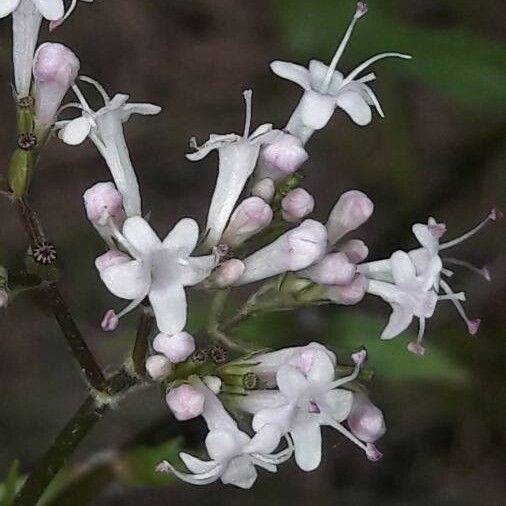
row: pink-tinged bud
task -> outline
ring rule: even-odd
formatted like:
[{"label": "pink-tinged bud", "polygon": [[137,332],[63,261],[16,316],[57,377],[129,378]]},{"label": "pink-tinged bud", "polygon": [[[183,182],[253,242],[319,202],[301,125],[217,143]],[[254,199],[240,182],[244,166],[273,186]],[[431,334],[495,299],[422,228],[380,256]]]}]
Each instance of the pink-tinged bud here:
[{"label": "pink-tinged bud", "polygon": [[377,462],[383,458],[383,454],[377,449],[375,445],[371,443],[367,443],[365,452],[367,457],[369,461],[373,462]]},{"label": "pink-tinged bud", "polygon": [[253,187],[251,192],[253,196],[259,197],[265,201],[265,202],[270,203],[275,195],[275,185],[274,181],[270,178],[264,178],[256,183]]},{"label": "pink-tinged bud", "polygon": [[369,253],[369,250],[365,243],[361,240],[355,239],[347,241],[341,246],[339,248],[340,251],[346,254],[349,259],[351,263],[357,264],[363,262],[367,257]]},{"label": "pink-tinged bud", "polygon": [[386,432],[386,428],[382,411],[378,408],[363,394],[355,394],[353,398],[353,405],[348,420],[348,424],[353,434],[358,438],[366,443],[373,443],[383,436]]},{"label": "pink-tinged bud", "polygon": [[299,275],[305,277],[318,284],[333,285],[348,285],[352,282],[356,272],[356,265],[350,262],[346,254],[341,252],[329,254],[320,262],[300,272]]},{"label": "pink-tinged bud", "polygon": [[195,342],[193,337],[188,333],[184,331],[171,336],[160,332],[155,338],[153,342],[153,346],[154,350],[164,355],[173,363],[179,363],[185,361],[195,350]]},{"label": "pink-tinged bud", "polygon": [[220,394],[222,384],[222,380],[218,377],[214,376],[207,376],[203,377],[203,379],[204,384],[216,395]]},{"label": "pink-tinged bud", "polygon": [[330,214],[326,225],[327,227],[330,244],[334,244],[347,233],[354,230],[367,221],[372,214],[374,209],[374,204],[363,192],[352,190],[343,194],[339,199],[333,208]]},{"label": "pink-tinged bud", "polygon": [[336,304],[347,305],[354,305],[361,301],[365,295],[368,287],[368,280],[362,275],[357,275],[349,285],[343,286],[329,286],[327,289],[327,298]]},{"label": "pink-tinged bud", "polygon": [[367,13],[368,9],[367,4],[363,2],[357,2],[355,15],[353,16],[357,19],[361,18],[362,17]]},{"label": "pink-tinged bud", "polygon": [[408,345],[407,347],[408,351],[409,351],[415,355],[420,356],[418,357],[423,357],[425,354],[426,349],[425,348],[419,341],[411,341]]},{"label": "pink-tinged bud", "polygon": [[181,385],[181,386],[171,389],[166,396],[166,401],[168,406],[178,421],[185,421],[197,417],[203,413],[205,397],[203,393],[191,386],[186,384]]},{"label": "pink-tinged bud", "polygon": [[214,275],[214,279],[218,287],[222,288],[230,286],[234,284],[240,277],[244,273],[245,267],[244,263],[240,260],[236,259],[231,259],[224,262],[216,271]]},{"label": "pink-tinged bud", "polygon": [[269,205],[262,199],[258,197],[249,197],[240,203],[231,216],[229,223],[222,237],[222,242],[232,247],[236,247],[268,226],[272,222],[273,212]]},{"label": "pink-tinged bud", "polygon": [[68,48],[61,44],[48,42],[41,45],[35,53],[33,64],[33,72],[35,83],[35,101],[36,117],[39,122],[44,125],[49,126],[53,124],[55,120],[57,112],[66,93],[77,77],[80,67],[80,62],[74,53]]},{"label": "pink-tinged bud", "polygon": [[288,271],[292,272],[304,269],[321,260],[325,254],[327,245],[327,235],[326,228],[318,221],[307,219],[297,227],[284,234],[272,243],[244,259],[245,271],[236,284],[240,285],[268,278]]},{"label": "pink-tinged bud", "polygon": [[0,288],[0,308],[2,308],[7,307],[9,299],[9,296],[7,290]]},{"label": "pink-tinged bud", "polygon": [[117,250],[111,250],[100,256],[95,259],[95,265],[98,271],[101,272],[106,269],[112,266],[120,264],[125,263],[131,260],[129,256],[124,253]]},{"label": "pink-tinged bud", "polygon": [[112,219],[116,226],[120,227],[125,219],[125,213],[123,207],[123,199],[121,194],[112,182],[100,182],[88,189],[83,195],[86,212],[88,219],[95,225],[103,226],[107,225],[109,219]]},{"label": "pink-tinged bud", "polygon": [[364,347],[362,349],[352,354],[351,356],[354,363],[357,367],[361,368],[367,359],[367,351]]},{"label": "pink-tinged bud", "polygon": [[262,155],[262,161],[267,167],[267,171],[275,169],[281,173],[281,177],[285,177],[297,171],[302,164],[308,159],[308,154],[304,148],[302,141],[297,137],[287,133],[281,132],[272,143],[268,144],[263,148]]},{"label": "pink-tinged bud", "polygon": [[102,329],[105,331],[110,332],[116,330],[119,324],[119,319],[114,310],[111,309],[106,312],[102,320],[101,325]]},{"label": "pink-tinged bud", "polygon": [[296,188],[288,193],[281,202],[282,212],[282,216],[285,221],[293,223],[298,222],[314,210],[315,202],[314,198],[305,190],[301,188]]},{"label": "pink-tinged bud", "polygon": [[162,355],[154,355],[147,358],[145,365],[146,370],[151,378],[156,381],[165,378],[171,371],[172,365],[168,358]]}]

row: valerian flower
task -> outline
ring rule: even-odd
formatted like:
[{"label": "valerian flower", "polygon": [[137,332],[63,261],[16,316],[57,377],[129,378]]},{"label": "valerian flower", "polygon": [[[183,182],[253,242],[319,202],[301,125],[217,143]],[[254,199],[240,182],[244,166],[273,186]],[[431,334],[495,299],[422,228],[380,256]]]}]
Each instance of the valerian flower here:
[{"label": "valerian flower", "polygon": [[97,111],[93,111],[84,96],[75,84],[72,88],[79,100],[80,104],[69,104],[65,107],[75,107],[82,111],[82,115],[72,120],[63,120],[56,124],[60,128],[59,136],[66,144],[75,145],[81,144],[87,137],[91,139],[106,162],[116,185],[123,197],[125,211],[128,217],[141,215],[141,201],[138,182],[130,157],[123,130],[123,123],[127,121],[132,114],[155,115],[160,112],[161,107],[147,103],[128,103],[129,96],[124,94],[117,94],[111,99],[102,86],[91,78],[81,77],[81,79],[94,85],[101,95],[105,105]]},{"label": "valerian flower", "polygon": [[218,244],[232,212],[241,193],[248,179],[253,172],[257,161],[262,143],[267,142],[277,135],[277,131],[272,131],[272,124],[263,124],[250,134],[251,122],[251,100],[252,94],[251,90],[246,90],[244,94],[246,105],[246,116],[243,136],[235,134],[227,134],[223,135],[211,134],[209,140],[201,146],[197,146],[195,139],[191,139],[191,145],[197,152],[186,155],[189,160],[196,161],[203,159],[213,150],[218,150],[219,158],[219,164],[218,177],[208,213],[206,229],[206,246],[212,247]]},{"label": "valerian flower", "polygon": [[188,483],[200,485],[208,484],[220,479],[225,484],[231,484],[244,489],[250,488],[256,480],[257,476],[256,465],[263,468],[270,472],[276,472],[277,466],[290,458],[293,450],[290,445],[285,449],[277,453],[273,453],[278,446],[282,435],[275,426],[266,426],[255,434],[252,438],[238,428],[237,424],[225,409],[220,401],[212,391],[198,378],[194,378],[192,382],[193,387],[203,393],[205,398],[202,416],[205,420],[209,430],[205,443],[206,448],[211,460],[204,461],[186,453],[180,453],[180,458],[191,473],[183,473],[175,469],[169,462],[165,461],[158,465],[157,470],[163,472],[171,472],[176,476]]},{"label": "valerian flower", "polygon": [[382,456],[371,442],[363,443],[341,423],[351,414],[353,402],[353,392],[340,388],[356,378],[367,354],[363,350],[353,355],[355,366],[353,373],[347,377],[336,379],[335,363],[329,353],[313,346],[299,351],[277,370],[276,383],[279,391],[258,391],[249,393],[247,397],[239,402],[242,408],[254,414],[252,425],[257,432],[266,426],[278,426],[282,433],[289,433],[293,440],[295,451],[295,459],[300,468],[306,471],[314,470],[319,466],[321,459],[321,425],[328,425],[339,431],[364,450],[370,460],[377,460]]},{"label": "valerian flower", "polygon": [[169,336],[184,330],[187,318],[187,305],[185,287],[195,285],[210,275],[217,262],[214,255],[199,257],[189,256],[195,248],[198,238],[198,225],[193,219],[185,218],[179,221],[162,242],[146,221],[140,217],[131,217],[125,221],[122,231],[116,230],[115,237],[118,242],[130,255],[133,259],[124,259],[100,270],[100,262],[97,262],[101,278],[110,292],[118,297],[132,301],[117,317],[122,316],[138,306],[147,296],[153,308],[159,330]]},{"label": "valerian flower", "polygon": [[349,40],[356,22],[368,11],[365,3],[359,2],[356,11],[340,44],[331,62],[328,66],[318,60],[311,60],[308,68],[288,62],[275,61],[271,63],[271,68],[274,73],[297,84],[303,88],[304,92],[303,96],[287,125],[286,130],[290,133],[298,137],[305,143],[315,131],[324,128],[330,119],[336,107],[343,109],[357,125],[363,126],[369,124],[372,118],[371,107],[375,107],[379,114],[383,117],[383,112],[377,98],[372,90],[367,84],[375,79],[375,74],[371,73],[359,78],[359,74],[376,61],[389,57],[395,57],[409,59],[409,55],[393,52],[382,53],[370,58],[358,66],[345,77],[336,68]]}]

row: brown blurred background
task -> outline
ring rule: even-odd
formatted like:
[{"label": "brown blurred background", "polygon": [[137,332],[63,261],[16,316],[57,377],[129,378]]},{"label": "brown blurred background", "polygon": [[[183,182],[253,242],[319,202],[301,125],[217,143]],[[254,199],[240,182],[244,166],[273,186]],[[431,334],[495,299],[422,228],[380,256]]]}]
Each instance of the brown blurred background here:
[{"label": "brown blurred background", "polygon": [[[467,311],[483,318],[481,333],[470,338],[452,306],[441,304],[429,325],[426,357],[420,360],[404,350],[410,335],[383,344],[376,338],[390,311],[387,305],[369,300],[354,309],[329,308],[261,319],[247,329],[249,335],[272,347],[316,338],[345,353],[362,343],[368,345],[375,374],[372,397],[385,411],[389,430],[379,445],[386,456],[379,464],[368,463],[360,451],[331,431],[326,432],[322,466],[308,475],[291,464],[281,468],[278,477],[262,473],[254,489],[245,492],[217,485],[200,489],[173,481],[164,486],[129,487],[118,483],[106,487],[90,504],[98,506],[190,504],[215,505],[229,500],[231,504],[352,505],[501,505],[506,503],[504,422],[506,415],[505,341],[506,265],[504,221],[491,226],[453,254],[478,264],[488,264],[494,279],[489,283],[459,269],[453,287],[468,292]],[[413,61],[387,60],[373,66],[378,78],[373,86],[387,115],[366,128],[357,127],[339,110],[327,127],[310,141],[304,186],[317,197],[316,217],[324,217],[341,192],[355,187],[366,191],[376,203],[376,213],[358,234],[369,243],[372,258],[382,258],[396,249],[415,246],[409,226],[432,215],[447,223],[452,238],[479,222],[494,205],[506,210],[506,50],[506,3],[496,0],[481,3],[468,0],[380,0],[370,2],[368,15],[359,25],[340,66],[346,72],[367,57],[389,49],[413,54]],[[216,173],[214,154],[196,165],[185,160],[188,137],[243,130],[242,89],[254,88],[254,122],[271,122],[282,128],[299,96],[299,88],[270,74],[268,63],[276,58],[305,64],[310,57],[329,61],[354,8],[352,0],[96,0],[94,5],[80,4],[69,22],[52,34],[43,29],[42,38],[67,43],[81,58],[81,72],[97,79],[111,92],[129,93],[134,101],[149,101],[163,106],[163,113],[153,118],[134,117],[126,127],[130,150],[142,187],[144,208],[152,211],[152,223],[163,235],[182,216],[194,216],[202,225]],[[0,421],[0,475],[18,457],[26,473],[85,396],[83,384],[55,325],[36,295],[18,297],[0,316],[0,379],[2,387]],[[122,306],[100,284],[92,262],[104,247],[84,215],[80,196],[94,182],[110,179],[106,168],[90,141],[74,149],[53,140],[43,159],[32,184],[31,198],[59,252],[64,272],[61,286],[88,341],[108,371],[120,363],[130,346],[136,318],[128,318],[116,334],[104,334],[98,326],[104,309]],[[93,431],[71,462],[82,463],[97,451],[128,450],[135,444],[154,445],[180,434],[184,448],[199,449],[203,433],[200,423],[173,424],[157,388],[133,395]],[[5,167],[15,143],[10,85],[10,19],[0,21],[0,157]],[[22,264],[26,241],[14,210],[6,199],[0,200],[0,263],[13,268]]]}]

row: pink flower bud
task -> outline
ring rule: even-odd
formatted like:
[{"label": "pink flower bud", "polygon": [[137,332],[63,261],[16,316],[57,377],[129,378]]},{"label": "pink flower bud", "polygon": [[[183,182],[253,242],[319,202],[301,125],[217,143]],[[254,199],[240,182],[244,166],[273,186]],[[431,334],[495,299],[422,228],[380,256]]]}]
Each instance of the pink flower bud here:
[{"label": "pink flower bud", "polygon": [[8,291],[3,288],[0,288],[0,308],[2,308],[7,307],[9,299]]},{"label": "pink flower bud", "polygon": [[155,338],[153,342],[153,346],[154,350],[164,355],[173,363],[179,363],[185,361],[195,350],[195,342],[193,337],[188,333],[184,331],[171,336],[160,332]]},{"label": "pink flower bud", "polygon": [[119,324],[119,319],[114,310],[111,309],[106,312],[101,323],[101,326],[103,330],[108,332],[116,330]]},{"label": "pink flower bud", "polygon": [[123,207],[123,199],[121,194],[112,182],[100,182],[88,189],[83,196],[86,212],[88,219],[95,225],[106,226],[109,218],[112,219],[116,226],[120,227],[125,219],[125,213]]},{"label": "pink flower bud", "polygon": [[171,389],[166,396],[166,401],[168,406],[177,420],[182,421],[188,420],[197,417],[203,413],[205,397],[203,393],[191,386],[186,384],[181,385],[181,386]]},{"label": "pink flower bud", "polygon": [[277,170],[281,172],[281,177],[285,177],[297,171],[302,164],[308,159],[308,154],[304,148],[302,141],[297,137],[287,133],[281,132],[272,143],[266,145],[262,152],[262,161],[269,167]]},{"label": "pink flower bud", "polygon": [[297,222],[309,214],[314,210],[315,202],[314,198],[305,190],[301,188],[296,188],[288,193],[281,202],[282,212],[283,219],[288,222]]},{"label": "pink flower bud", "polygon": [[327,245],[327,235],[326,228],[318,221],[307,219],[297,227],[284,234],[272,243],[251,255],[244,260],[245,270],[236,285],[246,284],[280,274],[289,271],[298,271],[306,268],[322,259],[325,254]]},{"label": "pink flower bud", "polygon": [[369,253],[369,250],[365,243],[361,240],[353,239],[346,242],[341,246],[339,248],[340,251],[346,254],[349,259],[351,263],[357,264],[363,262],[367,257]]},{"label": "pink flower bud", "polygon": [[367,279],[361,275],[357,275],[349,285],[343,286],[329,286],[327,289],[327,298],[336,304],[347,305],[354,305],[361,301],[365,295],[368,285]]},{"label": "pink flower bud", "polygon": [[298,273],[300,275],[307,278],[316,283],[328,285],[349,285],[352,281],[356,272],[356,265],[350,262],[346,254],[341,252],[329,254],[320,262]]},{"label": "pink flower bud", "polygon": [[66,93],[77,77],[80,67],[80,62],[74,53],[68,48],[61,44],[48,42],[41,45],[35,53],[33,64],[33,73],[35,81],[35,100],[36,116],[38,121],[43,124],[49,126],[54,123],[57,112]]},{"label": "pink flower bud", "polygon": [[275,195],[275,185],[274,181],[270,178],[264,178],[256,183],[253,187],[251,191],[252,195],[263,199],[265,202],[270,203]]},{"label": "pink flower bud", "polygon": [[124,263],[130,261],[130,257],[124,253],[117,250],[111,250],[96,258],[95,263],[96,268],[100,272],[112,266]]},{"label": "pink flower bud", "polygon": [[218,395],[220,392],[222,384],[222,380],[219,377],[215,376],[206,376],[202,378],[204,383],[215,395]]},{"label": "pink flower bud", "polygon": [[151,378],[156,381],[164,378],[171,372],[172,366],[171,362],[165,356],[161,355],[155,355],[148,357],[145,364],[146,370]]},{"label": "pink flower bud", "polygon": [[265,228],[271,223],[273,215],[272,209],[265,201],[258,197],[249,197],[240,203],[231,216],[229,223],[222,237],[222,242],[232,247],[236,247]]},{"label": "pink flower bud", "polygon": [[235,259],[231,259],[226,261],[216,270],[214,279],[217,285],[221,288],[227,287],[233,285],[240,277],[243,273],[245,269],[245,265],[241,260]]},{"label": "pink flower bud", "polygon": [[371,403],[369,399],[364,394],[355,394],[353,400],[353,405],[348,420],[348,425],[355,436],[366,443],[373,443],[385,434],[386,430],[383,414],[381,410]]},{"label": "pink flower bud", "polygon": [[373,212],[374,208],[373,202],[363,192],[352,190],[343,194],[339,199],[333,208],[330,214],[326,225],[327,227],[330,244],[334,244],[346,234],[362,225],[370,217]]}]

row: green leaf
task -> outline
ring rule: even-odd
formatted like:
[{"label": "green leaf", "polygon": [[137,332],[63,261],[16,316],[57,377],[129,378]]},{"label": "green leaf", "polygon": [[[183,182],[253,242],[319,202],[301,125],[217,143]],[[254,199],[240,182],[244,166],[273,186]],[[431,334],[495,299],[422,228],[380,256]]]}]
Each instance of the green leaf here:
[{"label": "green leaf", "polygon": [[[381,2],[369,2],[369,12],[358,24],[343,58],[344,64],[339,66],[347,72],[369,56],[386,51],[396,51],[411,54],[414,60],[408,62],[402,61],[378,62],[374,67],[380,77],[385,68],[398,74],[409,75],[461,102],[504,109],[506,105],[506,53],[503,45],[479,36],[464,28],[426,29],[418,28],[389,14]],[[273,6],[288,44],[304,65],[304,59],[314,58],[329,61],[351,17],[353,2],[337,2],[333,0],[312,0],[310,8],[305,0],[274,0]]]},{"label": "green leaf", "polygon": [[[404,334],[393,340],[384,341],[379,338],[381,331],[385,324],[384,319],[374,317],[361,314],[344,314],[340,312],[336,312],[330,315],[328,337],[324,342],[336,350],[342,359],[363,345],[368,351],[368,366],[374,371],[377,378],[382,381],[405,381],[424,380],[461,386],[469,381],[469,373],[452,359],[433,342],[428,346],[424,357],[418,357],[409,352],[406,347],[408,341]],[[408,340],[415,339],[413,334]]]},{"label": "green leaf", "polygon": [[23,479],[19,477],[19,461],[15,460],[10,466],[4,481],[0,486],[0,506],[10,506]]}]

